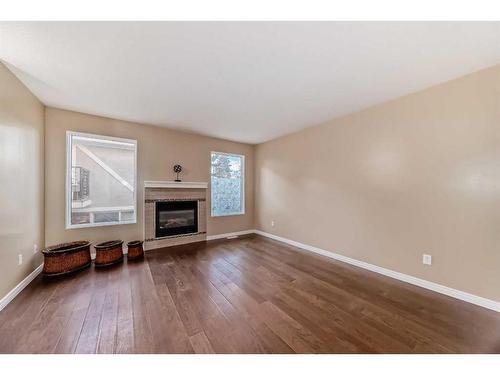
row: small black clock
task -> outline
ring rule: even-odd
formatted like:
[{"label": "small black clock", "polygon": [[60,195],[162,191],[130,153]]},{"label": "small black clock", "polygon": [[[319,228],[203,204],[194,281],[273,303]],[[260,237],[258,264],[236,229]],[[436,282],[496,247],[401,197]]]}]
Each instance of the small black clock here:
[{"label": "small black clock", "polygon": [[175,182],[181,182],[181,180],[179,178],[179,173],[182,172],[182,166],[177,164],[178,165],[174,165],[173,170],[176,174],[176,177]]}]

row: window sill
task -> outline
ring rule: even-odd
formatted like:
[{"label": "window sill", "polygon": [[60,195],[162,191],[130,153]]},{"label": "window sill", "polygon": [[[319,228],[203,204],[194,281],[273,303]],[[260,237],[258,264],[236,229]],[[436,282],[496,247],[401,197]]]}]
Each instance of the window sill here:
[{"label": "window sill", "polygon": [[137,220],[133,220],[135,221],[120,222],[100,223],[84,224],[66,225],[65,229],[68,230],[74,229],[89,228],[99,227],[108,226],[124,225],[133,224],[137,224]]},{"label": "window sill", "polygon": [[219,217],[238,216],[246,215],[245,214],[245,212],[240,212],[242,213],[235,213],[223,214],[215,215],[211,214],[210,217],[214,218]]}]

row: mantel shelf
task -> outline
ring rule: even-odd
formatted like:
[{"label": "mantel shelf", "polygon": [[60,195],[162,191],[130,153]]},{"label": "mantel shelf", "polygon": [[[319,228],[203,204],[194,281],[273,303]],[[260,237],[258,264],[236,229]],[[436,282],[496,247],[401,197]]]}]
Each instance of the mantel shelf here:
[{"label": "mantel shelf", "polygon": [[181,181],[183,182],[169,181],[144,181],[144,188],[167,188],[202,189],[207,189],[209,183],[205,182],[187,182]]}]

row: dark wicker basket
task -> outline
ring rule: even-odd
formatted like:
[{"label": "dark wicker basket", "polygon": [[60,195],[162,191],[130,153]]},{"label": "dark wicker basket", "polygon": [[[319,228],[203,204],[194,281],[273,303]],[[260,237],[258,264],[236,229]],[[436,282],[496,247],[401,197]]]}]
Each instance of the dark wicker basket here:
[{"label": "dark wicker basket", "polygon": [[43,274],[46,276],[54,276],[61,275],[77,271],[89,267],[91,264],[90,247],[90,242],[86,241],[77,241],[73,242],[60,244],[49,247],[43,250],[44,259]]},{"label": "dark wicker basket", "polygon": [[94,246],[96,250],[96,257],[94,263],[96,267],[109,266],[123,261],[123,254],[122,247],[123,241],[119,240],[114,240],[101,243]]},{"label": "dark wicker basket", "polygon": [[127,243],[128,252],[127,253],[127,259],[130,260],[138,260],[143,258],[144,256],[143,245],[143,241],[137,240],[136,241],[132,241]]}]

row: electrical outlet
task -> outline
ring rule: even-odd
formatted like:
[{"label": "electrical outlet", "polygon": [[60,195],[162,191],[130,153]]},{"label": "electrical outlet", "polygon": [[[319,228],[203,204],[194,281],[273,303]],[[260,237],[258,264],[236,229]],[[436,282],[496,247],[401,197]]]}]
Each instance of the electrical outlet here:
[{"label": "electrical outlet", "polygon": [[422,261],[423,264],[427,265],[431,265],[432,263],[432,256],[427,254],[423,254]]},{"label": "electrical outlet", "polygon": [[38,246],[39,245],[35,244],[33,246],[33,252],[35,255],[38,251]]},{"label": "electrical outlet", "polygon": [[274,227],[275,226],[275,222],[273,219],[271,222],[271,226]]},{"label": "electrical outlet", "polygon": [[18,264],[19,266],[22,265],[23,261],[23,256],[22,254],[18,254]]}]

